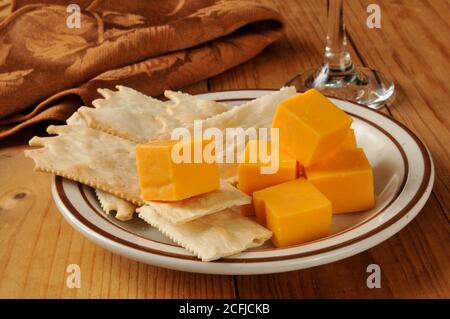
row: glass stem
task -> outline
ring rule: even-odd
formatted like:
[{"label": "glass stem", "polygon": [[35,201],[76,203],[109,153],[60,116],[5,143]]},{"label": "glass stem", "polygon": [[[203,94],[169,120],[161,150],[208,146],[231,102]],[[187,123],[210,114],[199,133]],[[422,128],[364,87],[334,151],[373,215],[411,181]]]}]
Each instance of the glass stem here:
[{"label": "glass stem", "polygon": [[328,67],[329,71],[339,73],[352,73],[354,68],[350,54],[347,47],[347,40],[344,19],[343,19],[344,11],[343,0],[327,0],[327,32],[325,52],[324,63],[326,67]]}]

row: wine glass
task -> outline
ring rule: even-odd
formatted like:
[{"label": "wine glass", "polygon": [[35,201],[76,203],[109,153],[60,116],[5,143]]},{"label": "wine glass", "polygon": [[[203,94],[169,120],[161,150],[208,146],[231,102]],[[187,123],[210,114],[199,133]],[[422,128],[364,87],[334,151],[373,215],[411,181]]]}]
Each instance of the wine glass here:
[{"label": "wine glass", "polygon": [[347,41],[344,21],[343,16],[343,0],[327,0],[327,33],[325,51],[323,64],[317,69],[308,71],[296,76],[285,84],[288,85],[293,85],[301,92],[313,88],[317,89],[328,96],[347,100],[368,106],[372,108],[378,109],[391,102],[394,98],[395,88],[394,83],[378,71],[369,68],[357,67],[353,64],[352,59],[347,47]]}]

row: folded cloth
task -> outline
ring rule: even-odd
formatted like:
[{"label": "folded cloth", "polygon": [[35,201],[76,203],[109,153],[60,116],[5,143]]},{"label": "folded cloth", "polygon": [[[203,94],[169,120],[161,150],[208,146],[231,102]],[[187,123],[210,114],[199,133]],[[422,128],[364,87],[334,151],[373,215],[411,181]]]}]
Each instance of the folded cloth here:
[{"label": "folded cloth", "polygon": [[[148,95],[157,96],[167,89],[177,89],[220,73],[252,58],[281,36],[282,22],[280,15],[272,8],[257,1],[235,0],[131,0],[124,1],[92,0],[78,1],[79,15],[76,7],[70,6],[75,1],[55,0],[40,1],[32,0],[16,0],[12,5],[12,13],[0,21],[0,138],[8,136],[28,125],[44,120],[64,120],[82,104],[88,105],[98,97],[97,88],[113,88],[118,84],[132,87]],[[80,22],[77,29],[75,20]]]}]

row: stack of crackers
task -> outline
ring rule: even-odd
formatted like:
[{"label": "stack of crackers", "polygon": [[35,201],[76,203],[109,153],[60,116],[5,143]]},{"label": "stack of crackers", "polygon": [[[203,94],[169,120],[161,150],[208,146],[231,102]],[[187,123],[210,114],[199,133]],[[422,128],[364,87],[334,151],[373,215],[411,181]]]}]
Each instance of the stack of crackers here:
[{"label": "stack of crackers", "polygon": [[251,198],[237,189],[233,184],[237,176],[237,165],[219,164],[221,176],[221,185],[218,190],[176,202],[146,202],[141,199],[136,166],[135,147],[137,143],[145,143],[151,140],[167,139],[173,130],[180,127],[190,128],[195,120],[201,120],[204,129],[214,127],[222,130],[233,127],[250,128],[270,128],[275,109],[279,102],[296,94],[294,87],[286,88],[235,107],[212,101],[201,100],[185,93],[169,91],[164,92],[169,101],[160,101],[125,86],[117,86],[117,91],[102,89],[98,91],[104,98],[93,101],[93,107],[82,107],[67,120],[67,125],[48,127],[47,132],[56,136],[46,137],[33,137],[28,144],[37,148],[25,151],[26,156],[35,160],[35,169],[58,175],[85,184],[94,188],[102,208],[106,213],[117,211],[115,217],[123,221],[131,220],[136,212],[141,219],[158,229],[164,234],[202,260],[209,261],[232,255],[253,247],[261,245],[271,237],[271,232],[232,208],[251,203]]}]

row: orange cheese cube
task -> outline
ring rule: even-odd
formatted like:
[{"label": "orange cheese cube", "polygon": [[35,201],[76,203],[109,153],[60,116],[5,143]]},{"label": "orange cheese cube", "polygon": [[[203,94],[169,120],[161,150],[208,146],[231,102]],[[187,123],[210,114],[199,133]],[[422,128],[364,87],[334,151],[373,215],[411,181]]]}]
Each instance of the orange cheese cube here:
[{"label": "orange cheese cube", "polygon": [[[270,141],[262,140],[250,140],[247,144],[241,162],[238,169],[239,185],[240,190],[250,195],[255,191],[296,178],[297,170],[297,161],[291,157],[281,149],[278,149],[278,170],[264,174],[262,170],[263,167],[268,167],[271,165],[275,165],[275,163],[262,163],[260,156],[260,150],[262,149],[267,152],[268,157],[275,154],[272,153],[272,144]],[[252,160],[249,152],[255,152]]]},{"label": "orange cheese cube", "polygon": [[[240,190],[249,195],[253,195],[253,192],[261,189],[287,181],[295,179],[297,176],[297,161],[278,148],[278,156],[273,151],[273,143],[265,140],[251,140],[247,143],[246,148],[238,168],[238,186]],[[253,205],[252,204],[241,206],[241,213],[247,216],[249,215],[253,215]],[[260,157],[261,154],[265,154],[268,158],[277,156],[278,158],[275,163],[263,163]],[[271,166],[275,167],[273,171],[265,174],[262,168]],[[276,170],[275,165],[278,165],[278,170]],[[250,152],[254,152],[253,156],[251,156]]]},{"label": "orange cheese cube", "polygon": [[362,149],[345,149],[343,148],[330,158],[313,166],[305,168],[307,179],[331,201],[334,213],[356,212],[373,208],[375,204],[374,193],[374,185],[372,169],[369,162]]},{"label": "orange cheese cube", "polygon": [[[171,140],[160,140],[151,142],[147,144],[141,144],[136,146],[136,154],[137,168],[142,200],[174,201],[181,200],[215,190],[219,188],[219,172],[217,163],[208,159],[208,164],[203,157],[203,150],[212,140],[194,140],[187,142]],[[173,160],[173,147],[177,147],[178,154],[182,155],[186,155],[184,163],[179,160]],[[196,159],[195,154],[196,150],[202,152],[200,160]],[[183,150],[191,151],[185,154]]]},{"label": "orange cheese cube", "polygon": [[298,244],[321,238],[329,235],[331,229],[332,213],[332,209],[330,201],[308,181],[304,178],[300,178],[295,180],[287,182],[252,193],[257,217],[260,222],[273,232],[272,241],[275,246],[280,247]]},{"label": "orange cheese cube", "polygon": [[350,128],[344,140],[341,145],[341,148],[349,149],[353,149],[357,148],[357,146],[355,134],[353,129],[351,128]]},{"label": "orange cheese cube", "polygon": [[352,121],[351,117],[335,105],[318,91],[312,88],[306,92],[282,101],[278,106],[273,120],[272,127],[279,129],[280,147],[306,167],[318,162],[330,156],[337,151],[347,134]]},{"label": "orange cheese cube", "polygon": [[297,163],[297,176],[298,178],[304,176],[305,172],[304,174],[304,168],[298,161]]}]

